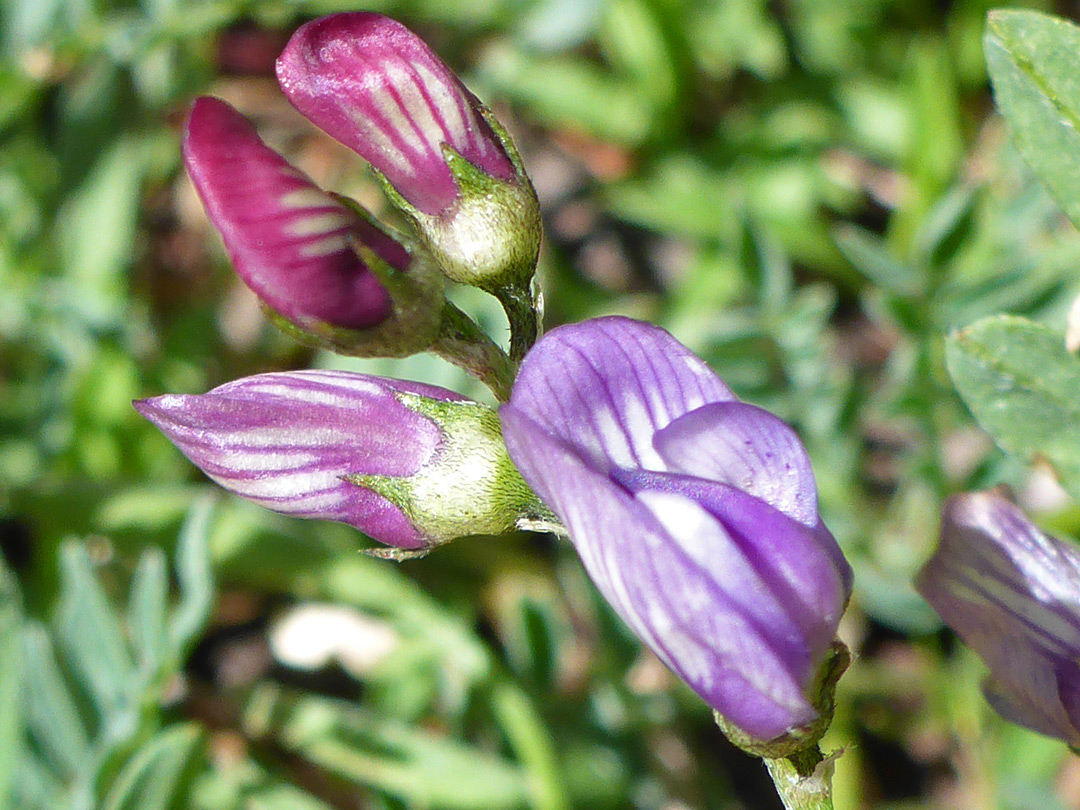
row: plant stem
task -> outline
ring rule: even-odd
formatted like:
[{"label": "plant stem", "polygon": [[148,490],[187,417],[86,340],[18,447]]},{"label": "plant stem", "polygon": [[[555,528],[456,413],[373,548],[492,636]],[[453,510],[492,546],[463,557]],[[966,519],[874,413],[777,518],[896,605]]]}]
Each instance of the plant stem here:
[{"label": "plant stem", "polygon": [[487,336],[471,318],[451,303],[447,302],[444,309],[441,331],[434,344],[430,347],[431,351],[474,376],[486,385],[500,402],[508,401],[515,376],[516,366],[507,356],[505,352]]},{"label": "plant stem", "polygon": [[832,779],[834,767],[833,757],[824,757],[816,744],[785,758],[763,759],[786,810],[833,810],[832,793]]},{"label": "plant stem", "polygon": [[541,312],[538,297],[534,295],[527,284],[498,287],[491,291],[502,305],[507,315],[511,331],[510,344],[510,360],[518,364],[539,337],[541,326]]}]

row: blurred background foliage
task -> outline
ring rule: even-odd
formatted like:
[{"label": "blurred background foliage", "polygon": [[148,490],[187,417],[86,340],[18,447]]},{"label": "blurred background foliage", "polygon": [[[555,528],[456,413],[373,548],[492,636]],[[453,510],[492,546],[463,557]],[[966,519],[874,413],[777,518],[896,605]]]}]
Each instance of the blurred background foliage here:
[{"label": "blurred background foliage", "polygon": [[[203,92],[225,97],[319,182],[386,213],[362,161],[309,126],[283,101],[271,64],[296,24],[353,5],[330,0],[3,0],[0,20],[0,548],[0,808],[492,809],[779,807],[762,768],[724,743],[704,706],[631,638],[594,592],[568,546],[540,536],[466,539],[402,566],[359,555],[364,539],[345,527],[284,519],[221,495],[129,406],[134,397],[202,391],[247,373],[312,366],[370,369],[482,394],[456,370],[428,357],[363,363],[310,352],[274,332],[232,272],[180,166],[179,137],[188,102]],[[945,374],[944,335],[989,313],[1014,312],[1061,332],[1079,283],[1080,237],[1018,158],[989,93],[981,41],[989,4],[980,0],[392,0],[367,4],[417,29],[514,131],[544,205],[547,233],[541,268],[549,325],[619,311],[661,324],[708,360],[740,394],[796,424],[815,459],[824,515],[856,569],[856,594],[841,634],[856,653],[825,748],[845,749],[837,765],[838,808],[1080,808],[1080,765],[1062,746],[999,721],[980,698],[978,659],[954,642],[909,583],[934,546],[942,498],[1004,481],[1043,524],[1065,535],[1080,532],[1080,514],[1046,473],[1006,458],[976,426]],[[484,295],[463,289],[458,302],[502,338],[506,322]],[[1016,4],[1069,16],[1071,3]]]}]

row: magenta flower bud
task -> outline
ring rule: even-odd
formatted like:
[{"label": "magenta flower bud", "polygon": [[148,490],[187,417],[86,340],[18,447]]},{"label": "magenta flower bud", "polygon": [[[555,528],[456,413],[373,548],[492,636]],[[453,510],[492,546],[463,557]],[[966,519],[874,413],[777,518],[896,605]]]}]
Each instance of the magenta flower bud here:
[{"label": "magenta flower bud", "polygon": [[850,595],[851,572],[837,544],[818,516],[816,486],[808,457],[793,430],[765,410],[740,402],[706,365],[662,329],[623,318],[604,318],[553,330],[526,357],[509,403],[500,410],[508,451],[527,482],[563,522],[591,578],[616,611],[648,646],[722,717],[725,730],[739,745],[760,755],[781,756],[815,743],[830,722],[832,689],[844,655],[834,645],[837,627]]},{"label": "magenta flower bud", "polygon": [[425,282],[407,250],[358,211],[325,192],[262,142],[252,126],[234,109],[219,99],[204,97],[196,100],[187,123],[183,147],[185,165],[214,225],[220,231],[237,273],[271,310],[304,332],[329,335],[344,332],[347,339],[376,328],[421,335],[409,349],[421,351],[434,339],[443,300],[441,286]]},{"label": "magenta flower bud", "polygon": [[519,516],[533,514],[537,503],[507,457],[495,413],[448,390],[410,382],[336,371],[304,371],[256,375],[223,385],[204,395],[167,395],[135,402],[136,409],[157,427],[198,467],[224,488],[255,503],[286,514],[345,522],[385,545],[408,550],[424,549],[466,534],[498,533],[511,530]]},{"label": "magenta flower bud", "polygon": [[916,587],[943,619],[985,662],[990,672],[983,690],[990,704],[1007,720],[1080,748],[1080,552],[1075,545],[1043,534],[1019,509],[995,490],[953,496],[944,507],[940,546],[916,578]]},{"label": "magenta flower bud", "polygon": [[539,206],[511,139],[494,118],[422,40],[398,22],[373,12],[338,13],[304,24],[294,34],[277,63],[277,77],[288,99],[310,120],[370,162],[390,187],[392,199],[413,219],[441,269],[454,280],[489,288],[527,281],[534,271],[540,236]]}]

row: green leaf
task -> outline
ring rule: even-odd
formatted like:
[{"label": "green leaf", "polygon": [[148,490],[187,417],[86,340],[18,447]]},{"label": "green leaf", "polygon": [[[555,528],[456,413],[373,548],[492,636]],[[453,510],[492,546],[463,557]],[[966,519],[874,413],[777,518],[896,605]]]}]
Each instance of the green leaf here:
[{"label": "green leaf", "polygon": [[22,641],[20,636],[21,616],[21,600],[16,581],[0,554],[0,697],[0,756],[0,808],[9,808],[16,768],[21,752],[23,694],[22,673]]},{"label": "green leaf", "polygon": [[93,570],[93,564],[84,546],[71,541],[61,548],[61,595],[55,621],[57,635],[66,663],[70,664],[78,681],[88,692],[102,721],[123,707],[130,698],[133,684],[134,664],[120,621]]},{"label": "green leaf", "polygon": [[34,677],[26,680],[26,714],[28,730],[52,768],[65,776],[73,776],[88,755],[89,747],[87,732],[79,716],[78,711],[58,666],[52,644],[44,626],[32,621],[24,628],[22,636],[25,671],[34,673]]},{"label": "green leaf", "polygon": [[[350,704],[320,697],[288,695],[268,684],[255,691],[246,710],[243,722],[246,732],[256,737],[272,737],[293,753],[352,782],[376,788],[412,806],[448,810],[482,810],[519,808],[527,804],[528,788],[523,773],[510,762],[446,736],[422,730],[362,710]],[[560,806],[546,800],[545,807]]]},{"label": "green leaf", "polygon": [[1080,72],[1076,69],[1080,56],[1080,27],[1037,12],[1008,10],[991,12],[985,40],[986,57],[997,104],[1007,121],[1020,152],[1075,224],[1080,224]]},{"label": "green leaf", "polygon": [[129,631],[139,667],[145,678],[152,679],[157,673],[168,655],[166,617],[168,594],[167,564],[164,553],[159,548],[149,548],[142,554],[132,580],[127,614]]},{"label": "green leaf", "polygon": [[171,618],[169,628],[169,643],[178,660],[207,623],[213,607],[214,589],[209,552],[209,531],[211,514],[217,499],[212,493],[200,498],[193,506],[181,530],[176,555],[176,566],[180,589],[180,601]]},{"label": "green leaf", "polygon": [[155,736],[129,760],[113,784],[102,804],[102,810],[166,810],[171,807],[184,805],[177,800],[184,785],[183,778],[187,764],[198,751],[201,733],[195,725],[181,725],[169,728]]},{"label": "green leaf", "polygon": [[1039,461],[1049,464],[1065,487],[1076,496],[1080,496],[1080,359],[1066,351],[1060,334],[1046,327],[1021,318],[1001,315],[984,319],[950,336],[946,345],[946,358],[949,373],[960,394],[980,424],[1007,451],[1028,463]]}]

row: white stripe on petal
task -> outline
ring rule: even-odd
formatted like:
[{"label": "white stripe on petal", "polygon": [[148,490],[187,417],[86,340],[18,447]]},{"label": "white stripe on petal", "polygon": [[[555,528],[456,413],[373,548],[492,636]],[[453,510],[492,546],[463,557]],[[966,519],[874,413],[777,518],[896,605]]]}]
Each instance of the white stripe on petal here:
[{"label": "white stripe on petal", "polygon": [[331,211],[324,213],[307,216],[298,217],[285,224],[282,229],[286,234],[296,237],[308,237],[320,234],[326,234],[348,228],[350,221],[344,211]]},{"label": "white stripe on petal", "polygon": [[438,77],[422,64],[416,63],[413,67],[442,117],[453,146],[460,151],[464,144],[468,143],[469,134],[460,104],[462,103],[460,93],[457,88],[448,88],[444,80]]}]

